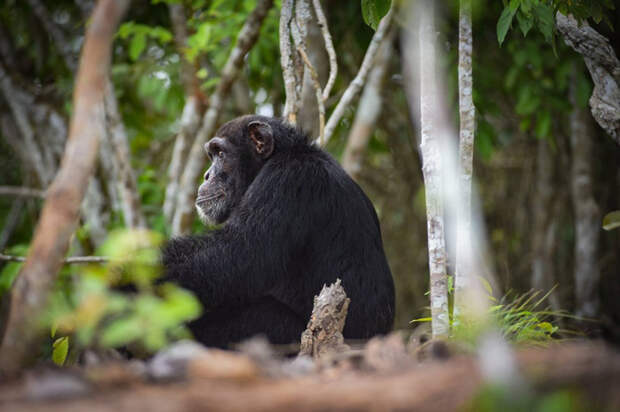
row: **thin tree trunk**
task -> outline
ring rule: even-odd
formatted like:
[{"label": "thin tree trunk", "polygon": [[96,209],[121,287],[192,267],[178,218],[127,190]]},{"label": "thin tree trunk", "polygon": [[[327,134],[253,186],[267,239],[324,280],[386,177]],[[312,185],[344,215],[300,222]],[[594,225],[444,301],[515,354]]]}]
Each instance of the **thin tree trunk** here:
[{"label": "thin tree trunk", "polygon": [[570,89],[571,101],[573,107],[570,117],[570,137],[572,153],[571,184],[575,224],[575,281],[576,315],[585,317],[596,318],[600,304],[598,290],[600,275],[597,259],[601,218],[599,208],[593,194],[594,177],[592,149],[593,143],[591,117],[585,108],[579,106],[576,96],[576,83],[577,67],[575,67]]},{"label": "thin tree trunk", "polygon": [[205,157],[202,147],[215,131],[224,101],[234,80],[238,75],[247,53],[256,42],[262,23],[273,3],[273,0],[259,0],[254,10],[248,17],[242,29],[222,71],[221,78],[214,93],[210,98],[209,107],[203,118],[202,125],[195,138],[182,175],[180,188],[172,224],[172,236],[188,233],[193,216],[197,179],[204,167]]},{"label": "thin tree trunk", "polygon": [[472,279],[472,252],[471,248],[472,236],[471,232],[472,224],[471,201],[473,166],[475,115],[475,109],[472,96],[473,88],[472,63],[472,50],[473,46],[471,8],[471,0],[461,0],[459,14],[459,58],[458,73],[460,128],[459,150],[460,168],[460,197],[457,220],[457,231],[456,260],[454,290],[454,315],[457,319],[467,303],[465,290]]},{"label": "thin tree trunk", "polygon": [[[537,180],[533,203],[533,232],[531,245],[533,254],[532,263],[531,287],[544,293],[548,292],[555,284],[553,255],[555,245],[557,225],[555,207],[553,178],[554,174],[554,157],[546,140],[539,139],[537,149],[537,161],[536,170]],[[559,309],[556,293],[552,293],[549,298],[553,309]]]},{"label": "thin tree trunk", "polygon": [[143,214],[137,186],[137,182],[136,177],[130,162],[130,149],[125,127],[120,114],[113,84],[108,76],[105,88],[106,136],[109,140],[113,149],[116,165],[115,169],[119,172],[116,180],[121,200],[121,204],[125,226],[129,228],[138,228],[146,226],[146,222]]},{"label": "thin tree trunk", "polygon": [[79,208],[95,163],[100,139],[104,132],[104,94],[111,57],[111,46],[116,27],[130,2],[122,0],[99,0],[87,31],[74,93],[74,114],[71,121],[70,134],[60,169],[48,191],[46,199],[27,259],[13,287],[10,297],[10,308],[5,326],[0,354],[0,370],[7,375],[16,373],[28,363],[35,360],[41,331],[37,321],[47,302],[47,297],[62,263],[79,218]]},{"label": "thin tree trunk", "polygon": [[389,65],[393,52],[393,48],[392,41],[396,30],[390,30],[378,52],[375,63],[369,75],[369,78],[362,94],[360,101],[342,158],[342,166],[353,179],[357,180],[361,171],[365,152],[369,141],[373,133],[382,108],[382,87]]},{"label": "thin tree trunk", "polygon": [[435,32],[434,19],[434,8],[431,2],[426,2],[427,7],[421,7],[429,12],[419,17],[419,73],[421,142],[420,149],[422,154],[426,201],[430,283],[430,294],[433,337],[447,337],[449,332],[448,293],[444,221],[444,209],[442,197],[442,180],[441,143],[440,139],[445,138],[439,132],[437,104],[438,94],[434,41]]},{"label": "thin tree trunk", "polygon": [[200,125],[200,119],[202,112],[198,79],[194,67],[185,59],[184,50],[187,46],[187,24],[183,4],[171,4],[169,7],[171,19],[173,24],[174,36],[177,50],[182,63],[181,68],[181,78],[185,91],[185,103],[180,121],[179,132],[176,138],[168,171],[168,182],[166,188],[163,210],[167,221],[171,224],[174,215],[179,189],[180,180],[190,147],[190,140],[196,133]]}]

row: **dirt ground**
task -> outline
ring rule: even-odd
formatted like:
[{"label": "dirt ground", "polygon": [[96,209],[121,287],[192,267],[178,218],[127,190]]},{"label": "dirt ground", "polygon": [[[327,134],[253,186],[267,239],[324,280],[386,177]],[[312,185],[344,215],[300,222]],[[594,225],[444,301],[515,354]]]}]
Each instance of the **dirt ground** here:
[{"label": "dirt ground", "polygon": [[[255,411],[378,410],[452,411],[465,409],[483,386],[478,360],[475,356],[459,354],[424,355],[420,353],[396,354],[378,344],[373,352],[366,349],[352,356],[345,355],[319,367],[298,374],[290,361],[260,358],[243,353],[209,350],[183,364],[182,373],[175,372],[164,379],[155,379],[126,361],[87,368],[33,370],[16,380],[0,384],[0,410],[13,412],[58,411],[150,411]],[[599,342],[554,344],[546,349],[521,349],[516,354],[520,372],[532,394],[543,394],[566,389],[578,395],[588,410],[620,411],[620,352]]]}]

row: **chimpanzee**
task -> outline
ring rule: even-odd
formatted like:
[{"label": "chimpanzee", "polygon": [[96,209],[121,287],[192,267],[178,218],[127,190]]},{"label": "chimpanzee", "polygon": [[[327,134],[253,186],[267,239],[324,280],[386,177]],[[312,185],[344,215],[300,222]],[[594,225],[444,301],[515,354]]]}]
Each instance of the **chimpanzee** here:
[{"label": "chimpanzee", "polygon": [[328,153],[314,146],[304,134],[278,119],[261,116],[249,115],[227,122],[204,147],[212,162],[197,193],[196,208],[203,222],[216,227],[206,235],[173,238],[163,249],[164,279],[173,281],[194,292],[206,310],[203,316],[189,325],[197,340],[209,346],[223,347],[261,332],[273,343],[291,343],[299,340],[311,313],[314,295],[318,294],[324,284],[331,284],[339,277],[351,302],[343,333],[345,338],[365,338],[390,331],[394,316],[394,284],[384,252],[378,220],[372,204],[360,188]]}]

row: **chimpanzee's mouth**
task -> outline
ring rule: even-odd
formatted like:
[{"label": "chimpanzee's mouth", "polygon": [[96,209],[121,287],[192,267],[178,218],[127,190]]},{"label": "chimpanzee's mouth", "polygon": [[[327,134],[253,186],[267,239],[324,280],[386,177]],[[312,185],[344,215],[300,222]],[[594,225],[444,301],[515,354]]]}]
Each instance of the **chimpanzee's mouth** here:
[{"label": "chimpanzee's mouth", "polygon": [[204,196],[199,196],[197,197],[195,202],[196,204],[200,204],[208,202],[225,196],[225,193],[222,191],[209,195]]}]

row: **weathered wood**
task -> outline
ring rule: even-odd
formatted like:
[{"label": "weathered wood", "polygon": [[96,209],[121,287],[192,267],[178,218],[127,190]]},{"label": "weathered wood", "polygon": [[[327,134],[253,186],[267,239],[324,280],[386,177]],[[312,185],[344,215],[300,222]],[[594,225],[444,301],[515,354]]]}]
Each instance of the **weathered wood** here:
[{"label": "weathered wood", "polygon": [[306,355],[318,358],[329,353],[338,352],[348,349],[342,334],[350,301],[347,297],[339,278],[336,282],[329,286],[324,286],[319,295],[314,297],[314,305],[312,313],[306,329],[302,334],[301,338],[300,355],[302,356]]}]

